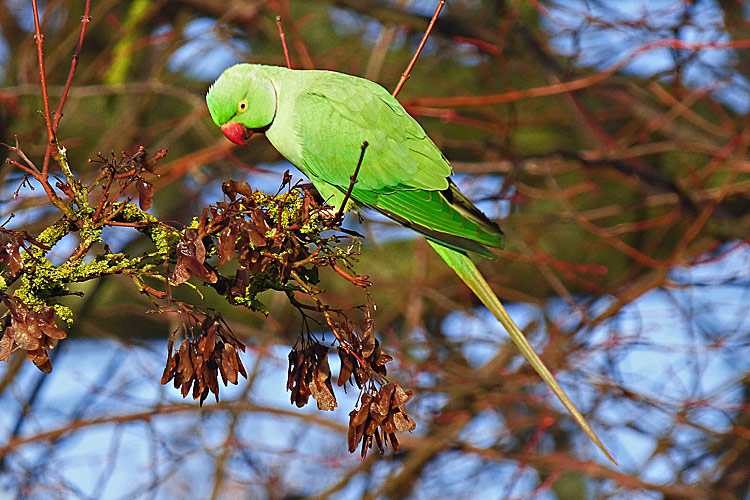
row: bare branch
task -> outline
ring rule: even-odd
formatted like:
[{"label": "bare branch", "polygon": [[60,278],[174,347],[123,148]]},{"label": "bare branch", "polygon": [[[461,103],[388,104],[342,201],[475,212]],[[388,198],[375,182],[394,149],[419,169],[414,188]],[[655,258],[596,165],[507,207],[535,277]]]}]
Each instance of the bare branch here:
[{"label": "bare branch", "polygon": [[410,77],[410,73],[414,66],[431,32],[434,26],[436,20],[445,3],[445,0],[440,0],[424,34],[410,62],[405,70],[392,94],[394,98],[398,95],[406,81]]}]

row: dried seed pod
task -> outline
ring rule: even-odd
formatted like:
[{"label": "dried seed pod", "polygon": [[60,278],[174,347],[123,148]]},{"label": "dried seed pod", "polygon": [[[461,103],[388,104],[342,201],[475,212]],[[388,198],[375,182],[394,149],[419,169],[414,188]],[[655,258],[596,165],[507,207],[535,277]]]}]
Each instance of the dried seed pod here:
[{"label": "dried seed pod", "polygon": [[342,386],[349,382],[353,373],[354,368],[357,361],[353,356],[345,352],[343,348],[339,346],[337,350],[340,358],[340,369],[337,381],[337,386]]},{"label": "dried seed pod", "polygon": [[162,385],[168,383],[174,376],[174,370],[177,364],[177,359],[173,355],[173,345],[174,343],[172,339],[170,339],[167,344],[168,350],[167,361],[160,381]]},{"label": "dried seed pod", "polygon": [[322,410],[331,411],[337,407],[337,403],[330,380],[331,375],[328,360],[328,348],[321,344],[314,344],[312,348],[315,358],[314,374],[310,386],[311,394],[316,401],[318,409]]},{"label": "dried seed pod", "polygon": [[238,232],[238,227],[235,223],[226,227],[219,233],[218,258],[219,264],[223,264],[234,257]]},{"label": "dried seed pod", "polygon": [[16,241],[10,241],[5,244],[5,250],[7,253],[7,258],[11,272],[14,277],[23,269],[23,261],[20,252],[20,243],[17,239]]},{"label": "dried seed pod", "polygon": [[253,190],[247,182],[230,180],[222,183],[222,189],[225,194],[232,200],[236,199],[237,194],[248,197],[253,194]]},{"label": "dried seed pod", "polygon": [[136,186],[139,196],[139,206],[142,210],[147,211],[152,207],[153,203],[154,188],[152,183],[141,178],[136,181]]},{"label": "dried seed pod", "polygon": [[255,247],[264,247],[268,244],[265,237],[265,233],[261,234],[259,229],[254,228],[247,230],[247,237],[251,244]]},{"label": "dried seed pod", "polygon": [[52,369],[51,361],[48,356],[46,351],[40,349],[35,351],[30,351],[27,355],[27,359],[32,362],[36,365],[38,369],[47,374],[51,373]]},{"label": "dried seed pod", "polygon": [[0,361],[8,362],[10,358],[14,337],[11,332],[9,333],[10,328],[6,328],[4,335],[0,339]]}]

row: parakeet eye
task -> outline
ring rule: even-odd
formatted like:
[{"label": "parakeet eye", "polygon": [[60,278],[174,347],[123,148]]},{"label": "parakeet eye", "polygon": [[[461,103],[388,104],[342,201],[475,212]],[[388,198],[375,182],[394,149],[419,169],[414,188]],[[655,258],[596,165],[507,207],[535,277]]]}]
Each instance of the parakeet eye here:
[{"label": "parakeet eye", "polygon": [[248,105],[247,101],[245,100],[243,100],[238,103],[238,111],[241,112],[245,111],[247,109]]}]

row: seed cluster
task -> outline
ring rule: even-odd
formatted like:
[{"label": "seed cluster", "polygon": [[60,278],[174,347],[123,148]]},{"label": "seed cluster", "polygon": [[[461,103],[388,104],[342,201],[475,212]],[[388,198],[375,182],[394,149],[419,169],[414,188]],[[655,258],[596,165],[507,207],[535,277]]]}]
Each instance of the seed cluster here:
[{"label": "seed cluster", "polygon": [[166,366],[161,379],[163,385],[172,380],[175,388],[180,388],[182,396],[186,397],[192,391],[192,397],[202,405],[209,393],[213,393],[218,403],[219,397],[218,375],[226,387],[228,382],[237,384],[239,374],[247,379],[247,374],[239,355],[239,351],[245,352],[245,346],[234,336],[218,313],[212,316],[206,316],[204,320],[189,331],[188,334],[194,334],[196,338],[185,338],[177,351],[173,353],[174,340],[168,340],[168,353]]}]

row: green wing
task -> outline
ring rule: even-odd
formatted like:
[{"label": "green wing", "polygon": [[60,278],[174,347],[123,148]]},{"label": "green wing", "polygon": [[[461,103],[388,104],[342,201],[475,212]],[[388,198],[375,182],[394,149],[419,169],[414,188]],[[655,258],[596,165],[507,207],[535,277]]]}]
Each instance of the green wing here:
[{"label": "green wing", "polygon": [[333,186],[341,192],[346,192],[360,156],[363,141],[369,143],[351,196],[356,200],[435,240],[454,248],[493,256],[484,246],[502,247],[502,234],[499,228],[470,203],[448,179],[451,173],[451,166],[420,126],[383,87],[369,81],[336,73],[320,72],[320,77],[307,87],[311,90],[298,92],[294,108],[299,111],[295,130],[303,143],[301,169],[317,184],[323,182]]}]

